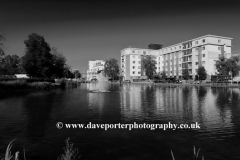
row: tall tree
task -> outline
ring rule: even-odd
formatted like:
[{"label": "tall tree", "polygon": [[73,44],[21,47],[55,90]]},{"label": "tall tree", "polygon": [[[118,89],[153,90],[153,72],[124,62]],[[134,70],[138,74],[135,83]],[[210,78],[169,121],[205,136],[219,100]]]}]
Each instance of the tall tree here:
[{"label": "tall tree", "polygon": [[162,48],[163,46],[163,44],[149,44],[148,47],[148,49],[158,50]]},{"label": "tall tree", "polygon": [[62,52],[58,51],[59,50],[55,47],[53,47],[52,46],[51,51],[53,62],[53,77],[56,78],[60,78],[64,77],[64,72],[66,64],[66,58],[64,57]]},{"label": "tall tree", "polygon": [[0,33],[0,62],[4,55],[4,49],[3,51],[4,46],[2,41],[6,40],[5,39],[1,32]]},{"label": "tall tree", "polygon": [[200,66],[197,71],[199,81],[200,80],[205,80],[207,78],[207,74],[205,68],[202,66]]},{"label": "tall tree", "polygon": [[238,65],[239,59],[238,57],[232,57],[229,59],[228,59],[223,56],[222,56],[218,59],[220,60],[216,62],[216,68],[218,72],[219,75],[228,75],[232,74],[232,78],[233,77],[237,76],[240,70],[240,66]]},{"label": "tall tree", "polygon": [[155,73],[156,75],[156,62],[153,56],[147,55],[148,56],[144,56],[142,60],[142,68],[145,72],[146,76],[151,79],[152,78]]},{"label": "tall tree", "polygon": [[105,76],[107,75],[109,77],[113,79],[117,79],[119,74],[119,66],[116,59],[112,58],[108,60],[107,59],[104,66],[104,70]]},{"label": "tall tree", "polygon": [[29,35],[27,40],[24,41],[24,42],[26,46],[26,52],[23,58],[23,67],[26,71],[31,77],[41,77],[50,78],[53,74],[52,69],[53,71],[53,58],[51,54],[50,53],[50,49],[51,51],[49,44],[45,41],[44,37],[39,35],[35,33],[33,33]]}]

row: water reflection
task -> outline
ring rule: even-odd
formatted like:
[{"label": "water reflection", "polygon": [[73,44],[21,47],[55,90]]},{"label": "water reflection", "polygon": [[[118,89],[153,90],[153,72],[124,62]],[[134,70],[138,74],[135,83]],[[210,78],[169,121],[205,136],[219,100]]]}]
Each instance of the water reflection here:
[{"label": "water reflection", "polygon": [[26,124],[26,129],[25,131],[29,138],[33,138],[34,142],[40,138],[45,136],[45,128],[52,111],[53,103],[55,98],[55,94],[50,92],[45,91],[41,92],[38,92],[28,95],[25,99],[22,106],[27,117]]},{"label": "water reflection", "polygon": [[[89,84],[82,84],[76,88],[70,88],[62,90],[24,92],[6,95],[0,99],[0,144],[4,145],[14,138],[20,138],[19,143],[29,145],[30,155],[36,159],[37,150],[49,150],[57,148],[60,152],[64,144],[64,139],[70,137],[74,139],[74,143],[87,153],[100,153],[106,153],[110,152],[114,155],[115,151],[118,153],[130,153],[129,149],[142,150],[151,144],[153,149],[145,151],[151,154],[158,154],[160,148],[164,148],[168,151],[173,148],[177,149],[189,147],[187,150],[197,143],[200,147],[205,149],[210,155],[220,155],[228,157],[232,149],[239,148],[240,132],[240,93],[238,88],[214,88],[199,86],[190,87],[186,86],[174,87],[176,86],[169,86],[126,84],[121,85],[113,83],[93,83]],[[200,122],[201,129],[194,130],[162,131],[158,130],[154,131],[138,130],[131,131],[123,130],[111,130],[107,131],[97,130],[73,130],[64,129],[60,130],[56,129],[55,124],[60,121],[71,123],[131,123],[136,122],[141,123],[145,122],[150,123],[166,123],[170,121],[173,123],[185,123]],[[51,152],[41,159],[47,159],[47,157],[52,157],[59,154]],[[91,90],[109,90],[111,92],[93,93]],[[63,143],[59,147],[59,142]],[[92,152],[92,147],[96,148]]]},{"label": "water reflection", "polygon": [[171,121],[177,123],[189,123],[196,122],[200,123],[202,128],[199,132],[205,131],[203,132],[209,131],[213,134],[219,134],[220,132],[224,132],[225,136],[228,132],[231,136],[233,133],[231,129],[227,131],[223,129],[229,128],[233,128],[234,126],[232,119],[233,118],[232,109],[237,109],[238,114],[240,109],[236,107],[239,103],[239,89],[223,88],[217,88],[218,91],[216,93],[216,88],[209,88],[201,86],[189,87],[188,86],[182,87],[164,87],[160,86],[138,85],[127,85],[123,86],[123,91],[127,91],[121,93],[121,113],[123,117],[127,120],[149,121],[152,122],[160,121],[162,122]]}]

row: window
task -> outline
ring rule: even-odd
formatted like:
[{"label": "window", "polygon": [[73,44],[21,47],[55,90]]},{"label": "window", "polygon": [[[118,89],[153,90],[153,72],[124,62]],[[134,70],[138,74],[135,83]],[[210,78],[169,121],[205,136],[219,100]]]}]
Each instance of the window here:
[{"label": "window", "polygon": [[195,48],[196,53],[198,50],[198,48]]},{"label": "window", "polygon": [[139,64],[141,64],[141,61],[139,61]]},{"label": "window", "polygon": [[181,46],[178,47],[181,49]]},{"label": "window", "polygon": [[132,52],[133,53],[135,53],[134,49]]},{"label": "window", "polygon": [[141,74],[141,72],[138,72],[138,74]]},{"label": "window", "polygon": [[195,44],[198,44],[198,41],[196,41]]},{"label": "window", "polygon": [[135,69],[135,66],[133,66],[133,69]]},{"label": "window", "polygon": [[181,64],[179,64],[179,67],[181,67]]},{"label": "window", "polygon": [[202,50],[205,50],[205,46],[204,47],[203,45]]},{"label": "window", "polygon": [[135,55],[133,55],[133,58],[135,58]]},{"label": "window", "polygon": [[221,43],[221,41],[222,40],[218,39],[218,43]]},{"label": "window", "polygon": [[132,62],[135,64],[135,61]]},{"label": "window", "polygon": [[205,43],[205,39],[203,39],[202,42]]},{"label": "window", "polygon": [[205,57],[205,54],[202,54],[202,57]]},{"label": "window", "polygon": [[135,74],[135,71],[131,72],[134,74]]},{"label": "window", "polygon": [[140,66],[138,66],[138,69],[140,69]]},{"label": "window", "polygon": [[218,47],[218,50],[221,50],[221,47]]},{"label": "window", "polygon": [[197,65],[198,65],[198,62],[194,63]]}]

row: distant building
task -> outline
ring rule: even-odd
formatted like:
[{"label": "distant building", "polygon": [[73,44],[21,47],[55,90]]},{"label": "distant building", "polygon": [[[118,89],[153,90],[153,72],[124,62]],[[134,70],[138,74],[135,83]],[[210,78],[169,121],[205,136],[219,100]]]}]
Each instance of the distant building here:
[{"label": "distant building", "polygon": [[121,75],[123,76],[123,80],[129,80],[146,78],[145,74],[142,68],[142,60],[146,55],[150,55],[154,58],[156,59],[158,55],[159,51],[157,50],[148,49],[136,48],[129,47],[122,50],[121,51]]},{"label": "distant building", "polygon": [[97,75],[101,73],[104,69],[104,67],[105,61],[101,60],[97,60],[93,61],[89,61],[89,67],[87,71],[87,80],[90,80],[94,78],[97,78]]},{"label": "distant building", "polygon": [[145,76],[143,70],[142,72],[141,66],[142,56],[147,55],[151,55],[156,57],[157,66],[156,72],[159,73],[165,71],[168,77],[182,78],[183,69],[188,71],[190,78],[195,78],[197,71],[200,66],[204,66],[205,69],[208,75],[216,75],[216,70],[215,65],[217,60],[219,60],[219,56],[223,55],[227,58],[231,58],[231,46],[232,48],[231,42],[232,38],[212,35],[207,35],[193,39],[173,45],[157,50],[144,49],[134,48],[128,48],[121,50],[121,68],[124,79],[129,80],[136,79],[142,76]]},{"label": "distant building", "polygon": [[30,78],[26,75],[28,74],[15,74],[15,77],[18,78]]}]

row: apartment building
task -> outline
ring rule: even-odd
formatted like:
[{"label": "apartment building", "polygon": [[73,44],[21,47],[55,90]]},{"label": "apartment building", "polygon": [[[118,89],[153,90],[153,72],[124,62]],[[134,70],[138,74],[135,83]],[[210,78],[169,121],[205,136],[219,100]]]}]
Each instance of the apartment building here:
[{"label": "apartment building", "polygon": [[97,74],[101,73],[99,72],[105,69],[104,68],[105,61],[101,60],[96,60],[94,61],[89,61],[89,69],[87,71],[87,79],[90,80],[94,78],[97,78]]},{"label": "apartment building", "polygon": [[216,75],[216,70],[215,65],[217,60],[219,60],[219,55],[223,55],[227,58],[231,58],[231,42],[232,38],[212,35],[208,35],[200,37],[194,39],[183,42],[163,48],[159,50],[159,55],[157,58],[157,67],[159,72],[165,71],[168,77],[172,77],[181,78],[182,76],[183,70],[188,70],[190,77],[195,78],[199,66],[204,66],[205,69],[208,75]]},{"label": "apartment building", "polygon": [[146,78],[145,74],[142,68],[142,60],[146,55],[150,55],[154,58],[156,59],[158,55],[159,51],[158,50],[146,49],[130,47],[121,50],[121,75],[122,75],[124,80],[130,80],[137,79]]},{"label": "apartment building", "polygon": [[147,55],[151,55],[156,58],[157,65],[156,72],[159,73],[165,71],[168,77],[181,78],[184,70],[188,72],[189,76],[194,79],[197,75],[197,71],[200,66],[204,66],[205,69],[208,75],[215,75],[217,71],[215,67],[216,61],[219,60],[219,56],[223,55],[227,58],[231,58],[231,42],[232,38],[213,35],[207,35],[193,39],[176,44],[166,47],[159,50],[143,49],[139,48],[126,48],[121,51],[121,66],[122,76],[127,80],[138,79],[145,75],[141,68],[141,64],[143,56]]}]

